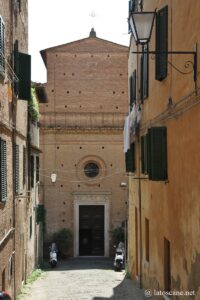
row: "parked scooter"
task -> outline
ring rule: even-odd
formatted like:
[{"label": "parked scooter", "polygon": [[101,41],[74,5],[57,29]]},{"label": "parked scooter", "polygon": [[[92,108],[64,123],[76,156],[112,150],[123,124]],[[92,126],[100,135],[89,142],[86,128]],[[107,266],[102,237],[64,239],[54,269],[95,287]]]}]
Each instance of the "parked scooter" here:
[{"label": "parked scooter", "polygon": [[116,248],[116,251],[114,261],[114,267],[115,271],[120,271],[124,268],[125,258],[125,250],[124,243],[122,242],[120,242]]},{"label": "parked scooter", "polygon": [[56,243],[53,242],[49,248],[50,248],[50,258],[49,262],[52,268],[56,267],[57,263],[57,253],[58,251]]}]

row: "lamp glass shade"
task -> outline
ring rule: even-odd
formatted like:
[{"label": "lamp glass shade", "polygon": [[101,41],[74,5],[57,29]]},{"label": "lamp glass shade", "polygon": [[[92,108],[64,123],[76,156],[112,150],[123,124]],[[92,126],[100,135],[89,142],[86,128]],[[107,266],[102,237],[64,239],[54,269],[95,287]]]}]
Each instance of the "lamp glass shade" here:
[{"label": "lamp glass shade", "polygon": [[137,44],[145,44],[149,42],[151,37],[152,30],[155,16],[155,12],[136,12],[131,15],[129,20],[132,32],[134,37]]}]

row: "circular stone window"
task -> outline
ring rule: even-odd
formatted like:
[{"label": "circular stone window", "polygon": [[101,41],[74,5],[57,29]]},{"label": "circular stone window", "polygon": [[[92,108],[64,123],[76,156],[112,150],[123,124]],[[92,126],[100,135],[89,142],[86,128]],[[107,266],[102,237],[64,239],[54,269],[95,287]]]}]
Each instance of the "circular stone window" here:
[{"label": "circular stone window", "polygon": [[96,163],[92,162],[88,163],[87,163],[84,168],[84,172],[86,176],[92,178],[96,177],[99,173],[99,167]]}]

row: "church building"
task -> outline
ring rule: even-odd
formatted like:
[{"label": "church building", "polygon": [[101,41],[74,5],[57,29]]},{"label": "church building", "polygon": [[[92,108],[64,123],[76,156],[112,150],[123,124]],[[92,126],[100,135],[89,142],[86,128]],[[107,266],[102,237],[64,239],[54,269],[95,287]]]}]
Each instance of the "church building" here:
[{"label": "church building", "polygon": [[121,45],[96,37],[96,32],[92,28],[89,37],[62,45],[42,50],[41,54],[47,69],[47,77],[46,90],[48,99],[47,103],[40,104],[41,119],[40,124],[41,168],[41,194],[46,210],[46,241],[51,239],[52,234],[64,228],[71,229],[73,236],[73,247],[71,253],[73,257],[84,256],[103,256],[108,257],[112,251],[112,232],[114,228],[122,227],[127,215],[128,179],[125,172],[125,164],[123,150],[123,133],[124,119],[128,111],[128,47]]}]

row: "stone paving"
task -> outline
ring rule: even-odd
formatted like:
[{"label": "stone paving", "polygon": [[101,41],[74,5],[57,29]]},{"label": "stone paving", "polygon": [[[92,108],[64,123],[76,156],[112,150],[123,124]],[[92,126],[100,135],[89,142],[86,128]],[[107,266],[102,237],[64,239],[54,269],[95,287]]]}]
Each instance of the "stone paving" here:
[{"label": "stone paving", "polygon": [[79,258],[77,259],[72,259],[64,262],[60,262],[55,269],[46,268],[41,277],[32,284],[25,295],[24,300],[67,300],[104,300],[108,299],[123,300],[147,300],[143,293],[132,280],[125,278],[125,272],[115,272],[113,269],[111,260],[103,258]]}]

